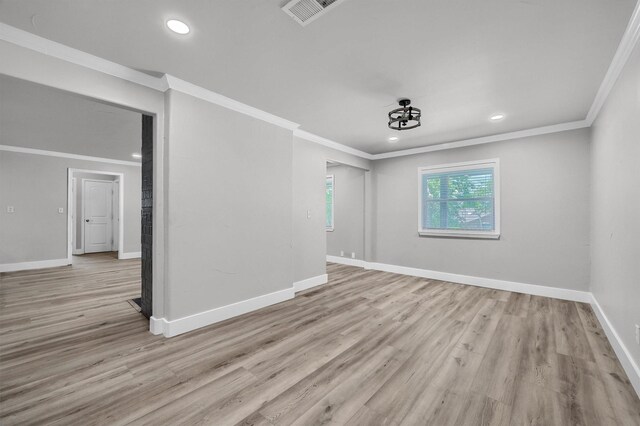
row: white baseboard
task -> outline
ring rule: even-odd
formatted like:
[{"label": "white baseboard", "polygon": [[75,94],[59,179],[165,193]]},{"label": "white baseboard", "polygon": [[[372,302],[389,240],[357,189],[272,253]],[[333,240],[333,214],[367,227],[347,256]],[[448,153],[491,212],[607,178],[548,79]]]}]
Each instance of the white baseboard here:
[{"label": "white baseboard", "polygon": [[85,254],[84,249],[73,249],[72,252],[73,255],[80,255]]},{"label": "white baseboard", "polygon": [[265,307],[291,299],[295,296],[293,287],[285,289],[239,302],[173,320],[168,320],[164,318],[156,318],[152,316],[150,320],[150,331],[154,334],[162,334],[166,337],[172,337],[231,318]]},{"label": "white baseboard", "polygon": [[401,266],[370,262],[366,262],[364,268],[406,275],[421,277],[488,288],[554,298],[580,302],[590,303],[592,299],[590,292],[560,288],[529,284],[495,279],[470,276]]},{"label": "white baseboard", "polygon": [[163,334],[166,337],[172,337],[231,318],[265,307],[291,299],[295,297],[295,293],[324,284],[328,281],[328,275],[324,274],[300,281],[294,282],[291,288],[286,289],[210,310],[189,316],[172,320],[151,316],[150,321],[150,332],[155,335]]},{"label": "white baseboard", "polygon": [[63,266],[66,266],[70,264],[67,258],[62,259],[57,259],[38,261],[22,262],[18,263],[4,264],[0,264],[0,272],[10,272],[28,270],[47,268]]},{"label": "white baseboard", "polygon": [[159,318],[152,316],[150,318],[149,331],[154,335],[158,335],[163,334],[163,333],[166,327],[167,329],[168,322],[167,320],[163,318]]},{"label": "white baseboard", "polygon": [[329,262],[347,265],[359,267],[365,267],[366,262],[364,260],[348,258],[344,257],[329,255],[327,255],[326,258],[327,262]]},{"label": "white baseboard", "polygon": [[313,277],[304,280],[298,281],[293,283],[293,288],[296,293],[305,290],[324,284],[328,283],[328,275],[326,274]]},{"label": "white baseboard", "polygon": [[537,285],[487,278],[463,275],[423,269],[380,263],[366,261],[335,256],[327,255],[327,262],[331,262],[336,263],[393,273],[439,280],[482,287],[528,294],[587,303],[591,303],[592,298],[590,292],[562,288]]},{"label": "white baseboard", "polygon": [[129,259],[141,258],[141,252],[130,252],[120,253],[119,251],[118,255],[118,259],[122,260]]},{"label": "white baseboard", "polygon": [[592,295],[591,305],[604,331],[631,383],[640,398],[640,368],[633,358],[630,352],[603,311],[596,298]]}]

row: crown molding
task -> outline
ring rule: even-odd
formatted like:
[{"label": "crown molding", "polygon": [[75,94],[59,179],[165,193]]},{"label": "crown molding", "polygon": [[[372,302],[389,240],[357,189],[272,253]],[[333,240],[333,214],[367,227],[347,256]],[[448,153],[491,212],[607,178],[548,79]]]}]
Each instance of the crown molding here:
[{"label": "crown molding", "polygon": [[100,157],[87,156],[60,152],[13,146],[4,145],[0,145],[0,151],[12,152],[29,154],[72,159],[79,160],[114,164],[130,166],[141,167],[141,163]]},{"label": "crown molding", "polygon": [[161,86],[162,82],[158,78],[133,69],[62,44],[0,22],[0,39],[55,58],[91,69],[156,90],[161,90]]},{"label": "crown molding", "polygon": [[294,136],[343,152],[366,159],[372,159],[373,155],[339,143],[300,129],[300,124],[293,122],[240,102],[205,88],[196,85],[166,73],[161,79],[166,90],[175,90],[223,107],[267,122],[293,131]]},{"label": "crown molding", "polygon": [[584,128],[589,127],[589,124],[584,120],[576,121],[529,129],[482,137],[444,143],[404,150],[390,152],[372,155],[372,160],[377,160],[417,154],[442,150],[458,148],[476,145],[522,138]]},{"label": "crown molding", "polygon": [[330,148],[356,156],[364,159],[371,160],[375,159],[375,155],[370,154],[330,140],[300,129],[295,129],[293,133],[295,136]]},{"label": "crown molding", "polygon": [[422,147],[377,154],[370,154],[300,129],[298,124],[167,74],[159,78],[144,73],[53,41],[0,22],[0,39],[35,51],[62,60],[135,83],[162,92],[172,89],[293,131],[294,136],[349,154],[368,160],[377,160],[495,142],[582,128],[591,126],[605,102],[640,37],[640,0],[636,6],[611,63],[585,119],[577,121],[470,139],[436,144]]},{"label": "crown molding", "polygon": [[287,129],[292,130],[297,129],[300,125],[285,119],[256,108],[232,99],[212,91],[178,78],[171,75],[166,74],[161,78],[163,85],[170,89],[178,91],[237,112],[250,116]]},{"label": "crown molding", "polygon": [[635,46],[640,38],[640,0],[638,0],[636,6],[610,65],[600,86],[585,120],[591,126],[597,117],[607,98],[620,75]]},{"label": "crown molding", "polygon": [[372,159],[372,155],[368,153],[358,150],[300,129],[300,125],[296,123],[243,103],[189,82],[168,74],[164,74],[161,79],[165,91],[170,89],[178,91],[200,99],[223,107],[264,121],[293,131],[294,136],[343,152],[366,159]]}]

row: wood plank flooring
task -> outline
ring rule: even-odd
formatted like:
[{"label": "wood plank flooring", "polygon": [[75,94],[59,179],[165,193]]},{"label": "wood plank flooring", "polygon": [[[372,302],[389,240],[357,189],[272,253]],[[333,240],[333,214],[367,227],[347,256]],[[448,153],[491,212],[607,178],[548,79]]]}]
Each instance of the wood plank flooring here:
[{"label": "wood plank flooring", "polygon": [[137,424],[286,425],[342,424],[363,425],[640,425],[640,403],[589,305],[411,277],[328,264],[329,284],[299,294],[295,299],[172,339],[150,335],[147,322],[126,300],[139,296],[139,260],[117,261],[112,255],[85,255],[72,267],[1,274],[0,296],[0,424],[109,425]]}]

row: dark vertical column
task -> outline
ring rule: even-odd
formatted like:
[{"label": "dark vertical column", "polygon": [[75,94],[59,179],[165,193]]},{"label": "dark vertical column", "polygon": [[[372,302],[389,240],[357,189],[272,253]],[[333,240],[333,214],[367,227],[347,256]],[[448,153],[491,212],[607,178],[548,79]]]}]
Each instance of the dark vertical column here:
[{"label": "dark vertical column", "polygon": [[152,230],[153,188],[153,116],[142,115],[142,185],[141,238],[141,261],[142,265],[141,278],[142,285],[141,298],[141,311],[148,319],[152,314]]}]

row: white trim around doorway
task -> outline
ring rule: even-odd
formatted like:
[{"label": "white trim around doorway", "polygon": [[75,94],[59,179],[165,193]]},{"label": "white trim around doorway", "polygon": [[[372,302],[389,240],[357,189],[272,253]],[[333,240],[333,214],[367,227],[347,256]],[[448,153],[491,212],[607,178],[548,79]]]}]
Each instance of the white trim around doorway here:
[{"label": "white trim around doorway", "polygon": [[[128,258],[124,252],[124,246],[123,242],[124,238],[124,173],[95,170],[68,168],[67,216],[67,256],[68,264],[72,264],[72,257],[74,253],[73,244],[73,222],[74,218],[72,213],[74,204],[72,199],[75,195],[73,192],[73,183],[74,173],[87,173],[107,175],[112,176],[116,176],[120,186],[119,191],[119,204],[118,249],[118,259]],[[84,253],[84,243],[82,252]]]}]

